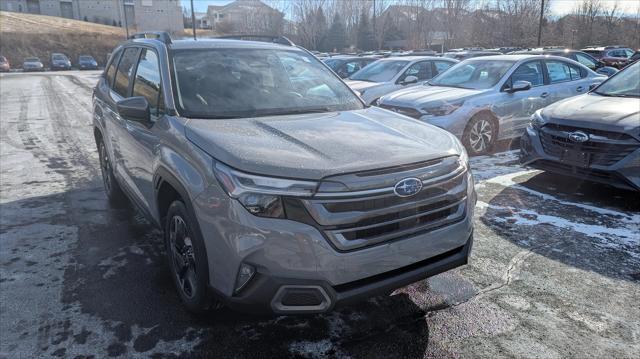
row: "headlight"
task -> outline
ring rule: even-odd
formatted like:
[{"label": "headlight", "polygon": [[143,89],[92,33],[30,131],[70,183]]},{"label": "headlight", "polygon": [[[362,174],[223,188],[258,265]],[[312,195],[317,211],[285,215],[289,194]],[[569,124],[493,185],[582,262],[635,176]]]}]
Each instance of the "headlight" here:
[{"label": "headlight", "polygon": [[311,181],[294,180],[261,176],[244,173],[231,168],[217,161],[214,165],[214,174],[222,186],[231,197],[236,199],[251,213],[258,216],[276,218],[286,218],[282,198],[283,196],[294,197],[310,197],[315,193],[318,183]]},{"label": "headlight", "polygon": [[536,129],[540,129],[546,122],[546,121],[542,115],[541,110],[537,110],[532,116],[531,119],[531,126]]},{"label": "headlight", "polygon": [[465,102],[451,102],[453,103],[445,102],[440,102],[433,104],[429,104],[422,108],[421,111],[429,115],[436,116],[443,116],[448,115],[452,113],[462,106]]},{"label": "headlight", "polygon": [[469,159],[468,154],[464,146],[461,146],[461,152],[458,159],[458,163],[463,167],[468,170],[469,168]]}]

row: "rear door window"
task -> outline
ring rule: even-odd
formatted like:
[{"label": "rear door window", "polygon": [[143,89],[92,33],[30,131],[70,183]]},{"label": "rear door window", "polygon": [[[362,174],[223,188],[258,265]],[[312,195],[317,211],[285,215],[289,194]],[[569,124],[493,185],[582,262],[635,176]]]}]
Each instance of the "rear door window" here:
[{"label": "rear door window", "polygon": [[113,88],[116,93],[123,97],[127,97],[131,77],[133,69],[138,57],[139,48],[128,48],[124,50],[124,51],[119,63],[115,78],[115,82]]},{"label": "rear door window", "polygon": [[580,78],[580,73],[579,69],[564,62],[551,60],[546,62],[547,71],[549,78],[549,83],[557,83],[575,80]]},{"label": "rear door window", "polygon": [[158,57],[156,53],[152,50],[147,49],[143,49],[139,60],[134,81],[132,96],[141,96],[146,98],[149,104],[152,115],[157,115],[164,109],[163,102],[161,98],[161,81]]}]

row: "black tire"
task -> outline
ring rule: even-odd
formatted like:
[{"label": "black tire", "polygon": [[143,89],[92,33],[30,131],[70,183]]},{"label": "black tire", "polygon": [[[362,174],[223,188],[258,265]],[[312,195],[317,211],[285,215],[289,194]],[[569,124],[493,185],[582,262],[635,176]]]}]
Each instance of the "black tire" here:
[{"label": "black tire", "polygon": [[482,113],[475,116],[470,120],[465,129],[463,136],[462,141],[467,150],[468,154],[472,156],[482,155],[492,153],[497,141],[498,131],[497,123],[494,117],[486,113]]},{"label": "black tire", "polygon": [[168,261],[173,280],[180,298],[187,310],[195,314],[201,314],[220,307],[220,303],[214,299],[208,288],[209,278],[209,271],[205,245],[194,218],[190,214],[183,202],[176,200],[170,205],[165,218],[164,229],[164,235]]},{"label": "black tire", "polygon": [[121,206],[127,203],[127,199],[116,179],[114,175],[107,149],[103,141],[99,141],[98,148],[100,164],[105,192],[111,204],[117,206]]}]

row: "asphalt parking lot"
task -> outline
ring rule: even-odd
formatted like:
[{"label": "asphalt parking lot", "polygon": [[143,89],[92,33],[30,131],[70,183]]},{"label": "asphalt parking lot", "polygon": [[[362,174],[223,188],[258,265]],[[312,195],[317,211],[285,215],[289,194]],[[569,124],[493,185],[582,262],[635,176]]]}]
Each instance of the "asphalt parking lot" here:
[{"label": "asphalt parking lot", "polygon": [[193,317],[184,311],[172,286],[160,234],[131,208],[110,208],[103,191],[91,123],[91,91],[100,73],[71,71],[62,73],[10,74],[0,76],[0,358],[64,357],[341,357],[364,358],[417,357],[601,357],[636,358],[640,350],[640,195],[520,167],[515,150],[471,159],[479,198],[476,210],[474,248],[470,264],[377,298],[324,315],[297,317],[260,317],[245,315],[224,309],[204,317]]}]

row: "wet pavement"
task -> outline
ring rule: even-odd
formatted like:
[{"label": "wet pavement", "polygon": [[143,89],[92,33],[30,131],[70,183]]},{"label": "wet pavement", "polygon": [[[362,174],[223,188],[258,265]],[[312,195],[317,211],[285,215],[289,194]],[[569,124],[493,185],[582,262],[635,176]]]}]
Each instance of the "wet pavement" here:
[{"label": "wet pavement", "polygon": [[201,317],[193,317],[182,309],[170,278],[160,234],[132,208],[110,208],[103,192],[91,124],[91,90],[100,75],[96,72],[69,72],[50,74],[9,74],[0,76],[0,357],[17,358],[50,357],[247,357],[251,358],[296,357],[408,358],[421,357],[636,357],[640,351],[640,195],[519,167],[515,150],[471,159],[479,198],[476,210],[474,245],[471,264],[400,289],[389,296],[379,297],[324,315],[289,317],[255,317],[224,309]]}]

